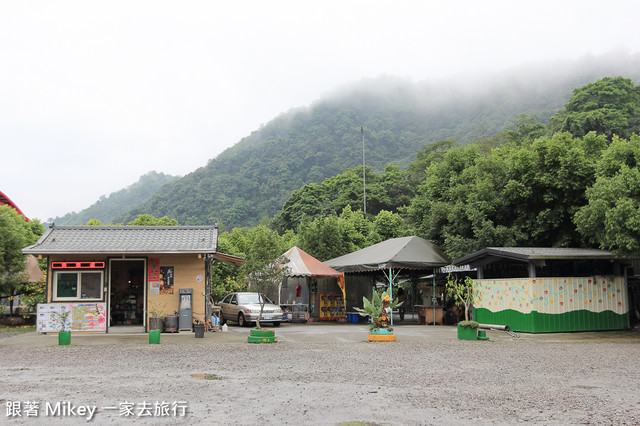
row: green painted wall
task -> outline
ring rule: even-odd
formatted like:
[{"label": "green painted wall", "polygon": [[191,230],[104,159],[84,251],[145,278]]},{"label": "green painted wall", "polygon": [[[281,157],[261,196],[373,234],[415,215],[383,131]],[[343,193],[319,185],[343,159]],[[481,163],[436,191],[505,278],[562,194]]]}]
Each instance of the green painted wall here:
[{"label": "green painted wall", "polygon": [[540,313],[533,311],[527,314],[509,309],[495,313],[483,308],[475,308],[474,313],[474,319],[480,323],[487,324],[507,325],[513,331],[536,333],[551,332],[594,331],[626,329],[630,328],[629,313],[619,314],[609,311],[605,311],[597,313],[586,310],[579,310],[557,314]]}]

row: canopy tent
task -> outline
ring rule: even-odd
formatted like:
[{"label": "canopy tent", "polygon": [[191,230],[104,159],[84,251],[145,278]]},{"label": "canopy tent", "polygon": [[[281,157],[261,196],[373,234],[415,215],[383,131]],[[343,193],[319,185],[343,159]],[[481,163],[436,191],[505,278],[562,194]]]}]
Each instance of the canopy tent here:
[{"label": "canopy tent", "polygon": [[342,273],[328,266],[302,250],[295,246],[282,255],[290,261],[286,265],[289,269],[288,278],[283,283],[278,290],[278,302],[287,301],[283,306],[287,306],[290,300],[296,301],[297,305],[294,309],[299,309],[301,303],[306,305],[309,309],[309,314],[313,315],[314,307],[320,300],[321,293],[332,291],[331,288],[337,284],[344,296],[344,289]]},{"label": "canopy tent", "polygon": [[355,272],[401,268],[406,269],[429,269],[449,265],[450,261],[440,248],[427,240],[416,236],[390,239],[354,252],[326,261],[327,265],[341,272]]},{"label": "canopy tent", "polygon": [[[354,252],[326,261],[326,264],[339,271],[352,273],[359,272],[378,271],[382,272],[389,283],[389,294],[393,298],[392,289],[395,280],[403,270],[419,270],[432,269],[449,265],[450,261],[441,249],[434,244],[422,238],[414,236],[390,239]],[[434,276],[434,289],[435,287],[435,274]]]},{"label": "canopy tent", "polygon": [[295,246],[282,255],[290,261],[286,265],[290,270],[289,276],[316,277],[341,277],[342,273],[326,265],[299,248]]}]

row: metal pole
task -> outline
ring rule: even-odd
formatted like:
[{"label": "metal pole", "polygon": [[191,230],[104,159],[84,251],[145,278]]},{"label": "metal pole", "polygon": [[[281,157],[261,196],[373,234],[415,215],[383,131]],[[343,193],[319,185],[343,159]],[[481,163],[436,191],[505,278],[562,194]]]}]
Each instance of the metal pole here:
[{"label": "metal pole", "polygon": [[433,273],[433,292],[432,297],[433,313],[433,317],[434,321],[433,324],[435,327],[436,323],[436,304],[437,300],[436,295],[436,272],[434,268]]},{"label": "metal pole", "polygon": [[363,210],[365,218],[366,218],[366,212],[367,214],[366,207],[366,177],[365,156],[365,146],[364,133],[363,126],[361,126],[362,142],[363,165]]}]

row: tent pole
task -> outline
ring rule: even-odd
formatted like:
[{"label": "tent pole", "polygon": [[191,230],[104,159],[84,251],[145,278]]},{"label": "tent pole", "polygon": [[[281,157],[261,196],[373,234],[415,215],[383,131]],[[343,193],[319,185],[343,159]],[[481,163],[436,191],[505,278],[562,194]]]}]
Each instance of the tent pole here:
[{"label": "tent pole", "polygon": [[[392,288],[393,282],[393,272],[390,266],[389,271],[389,295],[392,302],[393,298],[393,292]],[[390,311],[390,325],[393,326],[393,312],[391,308]]]},{"label": "tent pole", "polygon": [[436,293],[436,273],[434,268],[433,273],[433,291],[432,296],[433,316],[434,322],[433,324],[435,327],[436,323],[436,300],[437,302]]}]

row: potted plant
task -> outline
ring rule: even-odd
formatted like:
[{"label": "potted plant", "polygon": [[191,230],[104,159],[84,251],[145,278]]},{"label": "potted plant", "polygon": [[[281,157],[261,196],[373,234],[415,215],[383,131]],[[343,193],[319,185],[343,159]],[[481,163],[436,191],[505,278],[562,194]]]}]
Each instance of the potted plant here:
[{"label": "potted plant", "polygon": [[71,338],[70,323],[69,318],[70,312],[67,306],[61,304],[61,311],[57,312],[52,312],[52,318],[55,324],[55,328],[58,329],[58,342],[59,346],[69,346]]},{"label": "potted plant", "polygon": [[363,317],[369,316],[373,321],[369,326],[370,331],[368,341],[396,341],[396,337],[390,324],[391,315],[394,308],[401,306],[403,302],[400,302],[396,299],[392,301],[387,291],[374,292],[371,302],[363,296],[363,309],[355,307],[353,308]]},{"label": "potted plant", "polygon": [[454,296],[455,304],[458,306],[464,306],[465,320],[457,322],[458,340],[477,340],[478,322],[469,320],[469,308],[473,305],[475,296],[474,291],[474,282],[468,275],[462,280],[449,274],[447,280],[446,287],[448,294]]},{"label": "potted plant", "polygon": [[166,314],[164,309],[166,308],[166,302],[165,304],[152,307],[152,308],[148,309],[149,319],[149,331],[158,330],[163,331],[163,326],[164,318]]}]

